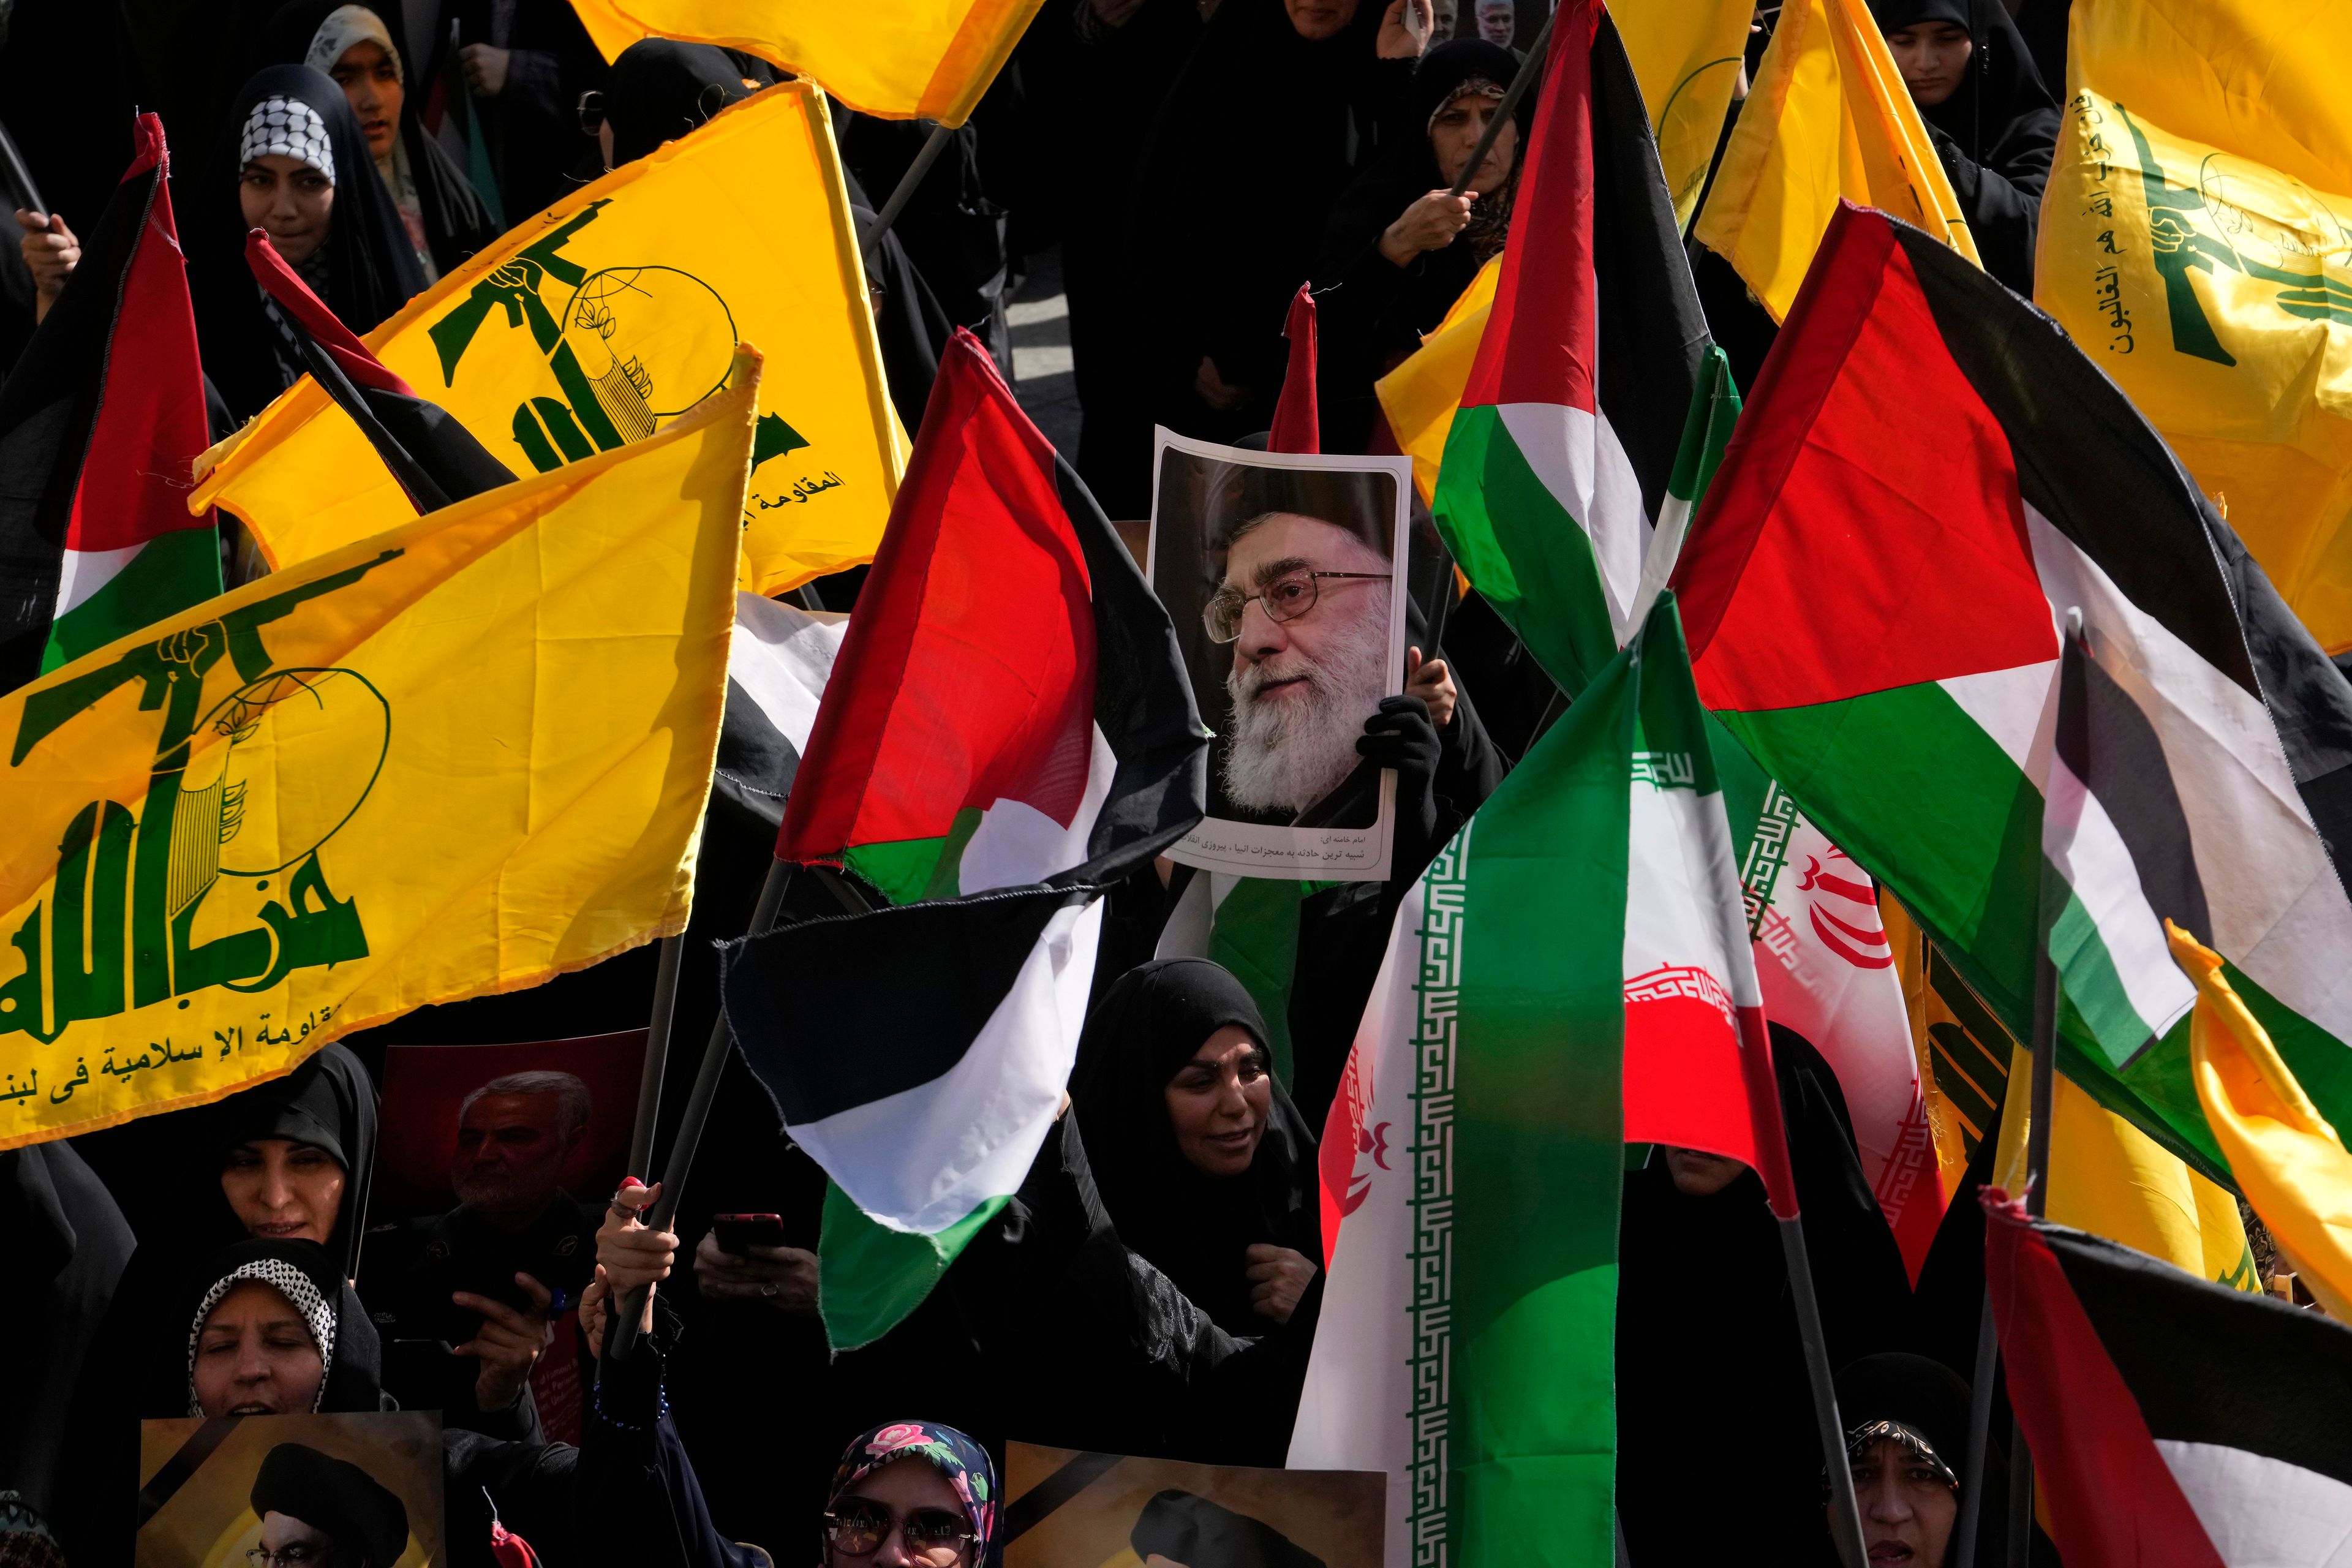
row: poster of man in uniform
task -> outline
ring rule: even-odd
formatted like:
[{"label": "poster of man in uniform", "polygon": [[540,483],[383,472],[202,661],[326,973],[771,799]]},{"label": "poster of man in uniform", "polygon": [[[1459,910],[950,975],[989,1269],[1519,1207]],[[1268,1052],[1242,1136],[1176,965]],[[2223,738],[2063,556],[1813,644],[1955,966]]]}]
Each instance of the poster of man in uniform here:
[{"label": "poster of man in uniform", "polygon": [[1273,454],[1195,442],[1161,428],[1156,435],[1154,500],[1147,574],[1174,622],[1203,721],[1213,733],[1208,816],[1168,854],[1178,862],[1234,875],[1374,881],[1389,876],[1394,814],[1395,774],[1363,763],[1356,745],[1382,699],[1403,690],[1408,583],[1404,567],[1411,461],[1402,458]]}]

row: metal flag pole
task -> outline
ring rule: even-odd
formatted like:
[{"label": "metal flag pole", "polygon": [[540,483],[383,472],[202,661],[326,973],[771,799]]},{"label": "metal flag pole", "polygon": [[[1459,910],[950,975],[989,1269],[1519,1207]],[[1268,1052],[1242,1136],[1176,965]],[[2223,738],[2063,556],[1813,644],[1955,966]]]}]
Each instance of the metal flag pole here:
[{"label": "metal flag pole", "polygon": [[1979,1529],[1990,1444],[1993,1382],[1998,1363],[1998,1344],[1988,1289],[1983,1299],[1971,1384],[1970,1421],[1966,1476],[1951,1561],[1956,1568],[1973,1568]]},{"label": "metal flag pole", "polygon": [[955,127],[937,122],[914,160],[859,240],[861,253],[870,267],[875,247],[898,218],[954,133]]},{"label": "metal flag pole", "polygon": [[[713,1023],[706,1048],[663,1173],[662,1192],[644,1221],[650,1230],[660,1231],[670,1228],[732,1043],[731,1034],[723,1005]],[[635,1349],[648,1290],[640,1288],[614,1305],[606,1328],[605,1357],[625,1357]],[[746,934],[763,935],[773,923],[791,879],[792,863],[774,859],[769,867]]]},{"label": "metal flag pole", "polygon": [[649,1018],[635,1121],[625,1173],[643,1181],[651,1165],[661,1089],[665,1075],[685,941],[684,933],[661,939],[654,996]]},{"label": "metal flag pole", "polygon": [[[2039,900],[2033,1002],[2025,1205],[2029,1215],[2039,1219],[2046,1215],[2054,1081],[2054,1061],[2059,980],[2049,947],[2055,915],[2049,872],[2045,871]],[[2033,1516],[2033,1470],[2031,1454],[2012,1415],[2010,1504],[2005,1556],[2010,1568],[2027,1568]],[[2066,614],[2060,672],[2061,702],[2082,650],[2084,617],[2080,606],[2070,606]]]},{"label": "metal flag pole", "polygon": [[1504,125],[1538,72],[1558,13],[1556,6],[1551,16],[1548,16],[1499,102],[1448,195],[1455,198],[1463,195],[1486,157]]}]

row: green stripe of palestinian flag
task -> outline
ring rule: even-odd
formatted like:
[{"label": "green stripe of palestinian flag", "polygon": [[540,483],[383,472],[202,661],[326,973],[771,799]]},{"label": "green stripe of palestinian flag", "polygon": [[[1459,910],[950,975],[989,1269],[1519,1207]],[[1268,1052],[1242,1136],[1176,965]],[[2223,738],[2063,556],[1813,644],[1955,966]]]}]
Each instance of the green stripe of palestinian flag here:
[{"label": "green stripe of palestinian flag", "polygon": [[1633,627],[1654,523],[1670,507],[1670,481],[1693,398],[1703,392],[1702,354],[1710,341],[1682,247],[1640,91],[1613,22],[1591,0],[1578,0],[1556,26],[1494,304],[1445,444],[1432,510],[1462,571],[1566,693],[1573,696],[1614,653]]},{"label": "green stripe of palestinian flag", "polygon": [[[2060,979],[2060,1064],[2078,1084],[2218,1181],[2230,1181],[2188,1072],[2187,1021],[2194,993],[2166,950],[2161,921],[2174,920],[2214,950],[2324,1114],[2352,1117],[2352,909],[2329,847],[2352,845],[2352,805],[2336,783],[2352,749],[2352,707],[2342,680],[2147,424],[2094,364],[2013,296],[1884,215],[1848,210],[1836,219],[1769,362],[1676,574],[1706,700],[1810,816],[1903,900],[2006,1029],[2031,1037],[2034,969],[2045,938]],[[2076,609],[2084,632],[2062,664],[2059,624]]]},{"label": "green stripe of palestinian flag", "polygon": [[221,578],[218,539],[213,527],[201,525],[158,534],[142,544],[101,552],[66,551],[57,608],[40,668],[45,674],[118,638],[152,624],[158,617],[219,594]]}]

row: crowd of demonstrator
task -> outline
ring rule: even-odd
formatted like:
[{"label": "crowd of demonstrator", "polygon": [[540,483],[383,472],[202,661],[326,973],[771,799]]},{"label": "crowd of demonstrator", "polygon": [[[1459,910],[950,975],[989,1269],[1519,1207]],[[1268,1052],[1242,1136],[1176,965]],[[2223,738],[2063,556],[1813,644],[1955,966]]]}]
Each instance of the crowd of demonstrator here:
[{"label": "crowd of demonstrator", "polygon": [[[644,1227],[645,1187],[583,1212],[551,1179],[581,1121],[560,1073],[501,1079],[466,1107],[482,1168],[452,1177],[461,1203],[427,1238],[368,1229],[379,1078],[388,1043],[563,1038],[644,1014],[649,952],[524,994],[436,1010],[326,1048],[292,1077],[205,1108],[0,1156],[0,1198],[19,1260],[0,1310],[23,1354],[0,1442],[0,1562],[130,1563],[142,1417],[424,1407],[444,1412],[451,1560],[491,1562],[491,1509],[548,1562],[750,1563],[777,1557],[981,1567],[998,1529],[1004,1441],[1279,1466],[1322,1302],[1315,1142],[1402,890],[1557,710],[1550,689],[1473,595],[1458,603],[1384,755],[1401,772],[1398,876],[1307,899],[1287,1015],[1291,1079],[1272,1073],[1269,1024],[1238,980],[1205,959],[1150,960],[1177,889],[1148,873],[1116,892],[1069,1110],[1022,1188],[908,1321],[873,1346],[831,1355],[814,1312],[824,1174],[789,1142],[735,1062],[674,1233]],[[1232,442],[1266,429],[1284,374],[1284,309],[1302,280],[1319,290],[1323,449],[1383,449],[1373,383],[1434,326],[1508,233],[1531,93],[1457,195],[1450,195],[1544,20],[1536,0],[1052,0],[881,248],[873,280],[893,401],[915,426],[947,332],[963,324],[1008,359],[1005,300],[1035,258],[1059,254],[1083,419],[1078,464],[1113,517],[1143,512],[1152,426]],[[291,384],[300,359],[245,266],[242,236],[256,226],[349,326],[366,331],[522,215],[774,80],[765,63],[709,47],[649,41],[604,64],[562,0],[129,4],[0,4],[0,121],[50,202],[0,254],[0,363],[57,297],[126,157],[132,105],[159,110],[179,154],[174,187],[215,423],[225,432]],[[1696,1528],[1783,1561],[1827,1560],[1822,1476],[1781,1257],[1755,1174],[1718,1157],[1669,1150],[1626,1176],[1619,1338],[1620,1519],[1633,1563],[1676,1561]],[[1799,1038],[1778,1051],[1803,1209],[1874,1561],[1948,1564],[1981,1279],[1978,1205],[1958,1201],[1915,1291],[1863,1176],[1836,1079]],[[2034,216],[2054,143],[2063,6],[1940,0],[1871,0],[1993,275],[2030,289]],[[774,820],[714,803],[694,936],[734,935]],[[912,162],[923,131],[840,112],[854,205],[870,213]],[[1695,250],[1703,299],[1744,383],[1772,331],[1726,267]],[[652,1284],[639,1351],[597,1364],[613,1294]],[[698,1040],[716,1007],[715,973],[687,982],[677,1035]],[[714,1215],[780,1215],[781,1238],[722,1246]],[[348,1544],[285,1563],[373,1561]],[[855,601],[852,574],[819,588],[835,609]]]}]

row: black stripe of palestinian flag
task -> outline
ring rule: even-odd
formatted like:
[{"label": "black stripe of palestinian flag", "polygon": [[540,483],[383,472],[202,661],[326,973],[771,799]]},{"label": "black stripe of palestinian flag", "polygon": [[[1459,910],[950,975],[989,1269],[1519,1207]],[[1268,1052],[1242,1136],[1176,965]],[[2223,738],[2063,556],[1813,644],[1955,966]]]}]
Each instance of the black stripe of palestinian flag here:
[{"label": "black stripe of palestinian flag", "polygon": [[2111,1241],[2030,1218],[1996,1192],[1988,1194],[1988,1279],[2011,1400],[2031,1450],[2054,1542],[2069,1568],[2263,1568],[2340,1562],[2352,1521],[2352,1329],[2280,1301],[2213,1284]]},{"label": "black stripe of palestinian flag", "polygon": [[[2352,1121],[2352,912],[2330,847],[2352,844],[2352,692],[2143,417],[2047,318],[1929,237],[1874,212],[1847,207],[1835,218],[1744,414],[1675,574],[1703,697],[1810,817],[1900,898],[2008,1029],[2027,1037],[2044,876],[2057,895],[2050,944],[2062,975],[2061,1060],[2074,1080],[2218,1180],[2229,1180],[2189,1079],[2186,1017],[2193,993],[2168,957],[2159,917],[2174,918],[2228,959],[2230,976],[2326,1115]],[[2069,607],[2083,610],[2088,658],[2062,692],[2059,626]]]},{"label": "black stripe of palestinian flag", "polygon": [[866,913],[797,924],[733,945],[727,959],[726,1007],[746,1060],[774,1099],[788,1132],[832,1178],[819,1253],[821,1310],[835,1346],[869,1343],[918,1306],[963,1244],[1018,1187],[1051,1124],[1073,1061],[1093,974],[1101,888],[1143,864],[1196,823],[1204,808],[1206,742],[1170,620],[1087,489],[1029,421],[975,340],[961,331],[950,345],[881,545],[833,668],[783,815],[778,858],[855,874],[889,902]]}]

